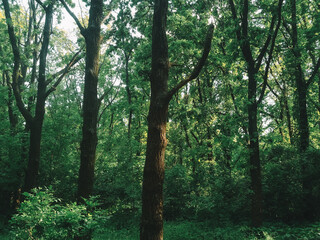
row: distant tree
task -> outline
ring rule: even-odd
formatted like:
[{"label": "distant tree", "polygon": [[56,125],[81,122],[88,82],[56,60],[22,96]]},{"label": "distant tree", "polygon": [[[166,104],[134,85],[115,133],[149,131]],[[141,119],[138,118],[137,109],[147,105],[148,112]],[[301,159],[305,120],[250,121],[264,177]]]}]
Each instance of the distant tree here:
[{"label": "distant tree", "polygon": [[[304,194],[304,201],[306,205],[304,214],[306,219],[311,220],[314,213],[312,206],[313,206],[312,195],[311,197],[312,188],[310,179],[308,179],[306,171],[309,164],[303,156],[310,146],[310,132],[307,102],[308,90],[315,79],[320,66],[320,57],[316,58],[315,55],[315,50],[310,47],[315,45],[315,40],[312,34],[319,34],[313,22],[312,24],[302,24],[299,30],[299,21],[303,21],[306,23],[306,18],[313,17],[309,12],[309,8],[302,3],[300,4],[295,0],[291,0],[289,3],[289,11],[288,16],[291,20],[283,20],[284,26],[290,38],[289,46],[291,50],[292,56],[289,61],[290,65],[291,74],[294,79],[297,92],[296,97],[297,101],[296,108],[298,127],[299,140],[298,141],[298,148],[302,155],[302,160],[301,164],[303,176],[302,183]],[[308,53],[311,57],[310,64],[313,68],[312,70],[305,66],[305,62],[308,62]],[[301,30],[305,32],[306,39],[304,39],[298,31]],[[301,11],[305,10],[305,13],[297,15],[298,9]],[[302,50],[303,45],[306,47],[307,51]],[[309,70],[310,74],[306,73],[305,69]],[[303,40],[308,44],[304,45]]]},{"label": "distant tree", "polygon": [[[247,108],[248,116],[248,127],[249,141],[248,145],[249,149],[249,158],[251,181],[251,186],[253,191],[252,200],[252,226],[259,227],[262,223],[262,193],[261,170],[259,142],[258,117],[258,105],[261,103],[264,96],[267,83],[269,68],[271,63],[273,48],[274,50],[276,36],[281,22],[281,9],[283,0],[278,0],[278,6],[272,14],[272,18],[265,42],[263,44],[257,52],[257,57],[254,56],[253,46],[251,37],[249,33],[251,24],[249,24],[250,17],[249,10],[249,0],[244,0],[240,17],[238,17],[238,13],[233,0],[229,0],[229,4],[236,30],[236,36],[245,61],[247,65],[246,73],[248,78],[248,110]],[[260,95],[258,93],[257,80],[257,76],[268,49],[270,45],[269,53],[268,51],[269,57],[265,60],[266,64],[264,74],[264,80]]]}]

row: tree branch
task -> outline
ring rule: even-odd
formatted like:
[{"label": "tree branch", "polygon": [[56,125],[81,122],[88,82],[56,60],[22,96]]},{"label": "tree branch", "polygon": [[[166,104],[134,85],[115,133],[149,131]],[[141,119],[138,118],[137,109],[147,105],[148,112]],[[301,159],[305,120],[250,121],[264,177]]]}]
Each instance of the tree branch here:
[{"label": "tree branch", "polygon": [[82,25],[79,20],[71,10],[64,0],[60,0],[60,1],[66,10],[69,14],[74,20],[79,28],[82,35],[85,33],[85,29]]},{"label": "tree branch", "polygon": [[180,82],[174,87],[169,91],[166,97],[166,100],[169,102],[174,94],[181,88],[194,79],[197,78],[204,65],[206,60],[207,60],[209,53],[211,49],[211,43],[213,36],[214,25],[210,25],[209,28],[207,35],[205,40],[204,47],[202,55],[197,64],[194,68],[190,75],[185,79]]},{"label": "tree branch", "polygon": [[239,26],[237,21],[238,19],[237,20],[237,15],[235,7],[233,0],[229,0],[229,3],[232,14],[232,17],[235,22],[236,32],[237,38],[239,42],[241,39],[241,35],[240,26]]},{"label": "tree branch", "polygon": [[37,3],[45,10],[46,10],[46,6],[39,0],[36,0]]},{"label": "tree branch", "polygon": [[313,70],[312,74],[306,84],[306,88],[310,87],[309,86],[313,81],[319,69],[320,65],[320,56]]},{"label": "tree branch", "polygon": [[233,0],[229,0],[229,3],[233,18],[235,22],[236,31],[237,39],[238,41],[245,60],[249,65],[253,65],[254,64],[254,60],[252,56],[252,52],[250,47],[250,43],[248,37],[248,11],[249,5],[248,0],[244,0],[243,7],[241,23],[241,27],[237,24],[238,19],[237,18],[235,6]]},{"label": "tree branch", "polygon": [[12,18],[11,19],[10,9],[9,5],[8,0],[2,0],[5,12],[6,21],[7,25],[10,42],[13,51],[14,59],[14,63],[12,77],[12,86],[16,101],[19,110],[25,119],[27,123],[33,122],[33,118],[29,111],[26,108],[22,100],[20,91],[18,81],[20,74],[20,65],[21,61],[19,48],[17,43],[17,39],[15,35]]},{"label": "tree branch", "polygon": [[81,51],[80,49],[72,58],[65,68],[61,71],[59,71],[59,73],[60,77],[57,80],[51,87],[52,88],[48,89],[45,95],[45,98],[47,98],[52,92],[56,90],[56,88],[60,83],[62,80],[67,74],[70,70],[72,66],[73,66],[82,59],[82,58],[83,57],[78,55],[82,52]]},{"label": "tree branch", "polygon": [[[262,48],[261,47],[260,53],[256,60],[256,69],[257,71],[260,67],[262,62],[262,60],[267,50],[273,34],[272,33],[275,24],[276,16],[275,14],[272,18],[271,24],[268,32],[268,36],[265,43]],[[278,1],[281,2],[281,1],[282,0]],[[276,35],[275,33],[274,35]],[[282,6],[282,3],[281,4]]]},{"label": "tree branch", "polygon": [[[283,0],[279,0],[278,11],[278,23],[277,23],[275,31],[273,35],[270,49],[269,54],[269,55],[265,69],[265,71],[263,79],[264,79],[263,86],[261,91],[260,96],[257,102],[257,104],[260,104],[262,102],[265,92],[267,86],[268,74],[269,71],[272,58],[273,52],[275,45],[275,41],[278,34],[278,31],[280,27],[281,23],[281,11]],[[269,46],[270,39],[269,42],[267,39],[266,43],[267,43],[267,41]],[[261,63],[263,56],[262,57],[259,64],[261,65]],[[261,52],[259,56],[259,58],[261,54],[263,50],[261,50]],[[266,50],[268,46],[266,44]],[[274,20],[273,20],[274,22],[276,21]],[[273,19],[275,19],[274,17]],[[271,30],[271,27],[270,28]],[[270,32],[269,33],[270,35]]]}]

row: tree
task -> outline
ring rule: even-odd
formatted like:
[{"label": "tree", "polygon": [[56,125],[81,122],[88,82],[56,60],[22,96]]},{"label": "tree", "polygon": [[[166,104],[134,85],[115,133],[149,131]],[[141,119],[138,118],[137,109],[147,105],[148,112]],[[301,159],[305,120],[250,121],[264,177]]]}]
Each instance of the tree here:
[{"label": "tree", "polygon": [[[298,147],[299,150],[302,154],[302,160],[301,164],[303,177],[302,180],[302,185],[304,193],[304,201],[306,205],[304,214],[306,219],[313,219],[313,211],[311,206],[313,205],[311,190],[312,191],[311,181],[308,178],[306,171],[308,164],[305,159],[304,155],[308,149],[310,144],[310,134],[308,116],[307,105],[307,101],[308,89],[313,82],[316,77],[318,70],[320,66],[320,57],[316,61],[313,56],[313,69],[308,79],[305,77],[308,75],[304,70],[303,61],[304,57],[301,51],[302,46],[298,32],[297,4],[295,0],[290,0],[290,13],[291,21],[290,28],[286,21],[284,21],[284,25],[292,40],[291,42],[293,57],[292,61],[291,61],[293,77],[294,78],[297,91],[297,107],[296,107],[298,126],[298,132],[299,136]],[[307,39],[308,44],[313,45],[312,41],[310,38],[310,34],[305,34],[308,36]],[[312,57],[313,54],[309,46],[307,48]]]},{"label": "tree", "polygon": [[167,143],[166,136],[166,128],[168,112],[168,105],[173,95],[182,87],[198,76],[208,56],[211,46],[211,42],[213,35],[213,25],[211,25],[205,40],[204,49],[203,53],[198,63],[188,77],[180,82],[170,90],[168,90],[168,77],[170,65],[168,57],[168,47],[166,31],[168,4],[168,0],[155,0],[154,5],[154,9],[152,35],[152,62],[150,79],[151,85],[151,97],[148,118],[148,130],[146,158],[143,176],[142,203],[142,213],[140,229],[140,240],[158,240],[163,239],[163,191],[164,169],[164,163],[165,151]]},{"label": "tree", "polygon": [[[273,14],[268,34],[264,43],[258,52],[258,56],[254,59],[251,40],[249,33],[249,1],[245,0],[243,6],[241,14],[241,18],[236,17],[238,14],[233,0],[229,0],[229,4],[233,19],[235,23],[236,32],[236,36],[244,58],[247,65],[248,87],[248,127],[249,141],[248,145],[249,151],[249,158],[251,182],[251,187],[253,191],[252,200],[252,224],[255,228],[261,226],[262,222],[262,193],[261,168],[259,146],[258,114],[258,106],[262,101],[265,91],[268,75],[268,73],[277,34],[281,21],[281,14],[282,0],[278,1],[277,11]],[[266,63],[263,86],[259,98],[257,99],[258,94],[257,91],[257,75],[267,51],[270,44],[269,56]],[[278,19],[278,23],[276,26],[276,19]],[[241,26],[238,25],[240,21]]]},{"label": "tree", "polygon": [[63,5],[70,15],[74,20],[79,28],[81,33],[85,40],[86,50],[86,56],[85,60],[86,64],[85,69],[85,81],[83,99],[83,116],[82,139],[80,147],[81,154],[80,159],[80,166],[78,184],[78,201],[81,202],[83,198],[87,198],[92,194],[94,181],[94,171],[96,156],[96,148],[98,140],[97,133],[98,114],[101,101],[104,96],[101,96],[98,100],[97,90],[99,70],[99,63],[101,39],[101,25],[104,20],[103,16],[104,12],[104,5],[103,0],[92,0],[90,4],[89,18],[88,27],[84,27],[68,6],[65,1],[60,0]]},{"label": "tree", "polygon": [[[53,82],[54,78],[48,79],[46,75],[47,67],[47,58],[53,19],[54,7],[56,3],[54,0],[48,3],[43,3],[39,0],[37,2],[45,10],[45,21],[42,34],[42,39],[43,37],[39,58],[39,66],[37,84],[38,82],[34,117],[29,108],[24,104],[21,93],[21,75],[23,78],[27,70],[21,58],[21,52],[18,44],[19,44],[14,28],[11,16],[9,4],[7,0],[3,0],[4,7],[10,41],[14,57],[14,64],[12,72],[12,87],[16,102],[20,112],[24,118],[28,127],[30,130],[30,136],[29,155],[24,186],[24,191],[30,191],[33,187],[37,186],[37,180],[39,169],[42,127],[45,113],[45,103],[47,98],[55,89],[72,66],[80,59],[76,58],[79,53],[76,54],[63,70],[53,75],[57,77],[56,81]],[[33,67],[33,73],[36,73],[37,56],[35,51],[35,57]],[[30,26],[33,26],[34,17],[35,15],[32,16]],[[34,2],[31,0],[31,8],[34,9]],[[51,84],[50,88],[46,89],[50,83]]]}]

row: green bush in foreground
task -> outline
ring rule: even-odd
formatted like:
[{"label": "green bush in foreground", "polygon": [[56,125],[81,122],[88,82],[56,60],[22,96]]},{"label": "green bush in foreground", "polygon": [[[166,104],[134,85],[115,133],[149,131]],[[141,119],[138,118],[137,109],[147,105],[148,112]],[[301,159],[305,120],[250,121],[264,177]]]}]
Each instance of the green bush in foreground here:
[{"label": "green bush in foreground", "polygon": [[14,239],[46,239],[55,240],[72,239],[76,236],[82,236],[92,234],[95,229],[99,229],[99,226],[105,222],[106,217],[103,217],[102,212],[94,209],[98,206],[96,198],[85,200],[85,204],[81,205],[74,203],[63,205],[60,203],[60,199],[54,197],[51,189],[43,189],[39,188],[33,190],[32,193],[24,193],[25,197],[25,201],[21,205],[17,213],[12,218],[10,222],[12,229],[9,236]]}]

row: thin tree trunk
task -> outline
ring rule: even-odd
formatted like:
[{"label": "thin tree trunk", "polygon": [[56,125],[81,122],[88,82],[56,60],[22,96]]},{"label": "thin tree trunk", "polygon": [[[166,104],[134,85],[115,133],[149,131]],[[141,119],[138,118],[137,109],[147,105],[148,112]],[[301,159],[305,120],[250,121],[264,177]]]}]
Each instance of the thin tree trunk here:
[{"label": "thin tree trunk", "polygon": [[3,0],[7,22],[10,41],[13,50],[14,58],[14,65],[12,79],[13,90],[19,110],[25,119],[27,124],[30,129],[30,143],[28,165],[26,174],[24,191],[29,191],[36,186],[36,182],[38,173],[40,156],[40,146],[42,125],[45,111],[46,87],[45,77],[46,67],[46,61],[51,31],[53,12],[53,2],[46,7],[45,8],[46,13],[45,24],[43,31],[43,41],[40,53],[40,60],[36,107],[34,118],[33,118],[24,105],[21,98],[18,80],[20,76],[19,72],[20,64],[21,64],[20,53],[11,18],[9,5],[7,0]]},{"label": "thin tree trunk", "polygon": [[[249,29],[249,0],[244,0],[242,9],[241,18],[238,19],[236,9],[233,0],[229,0],[229,4],[231,9],[233,19],[236,23],[236,35],[245,60],[247,64],[247,72],[249,80],[248,87],[248,105],[249,151],[250,174],[251,178],[251,187],[253,192],[252,197],[252,201],[251,218],[253,227],[260,227],[262,224],[262,188],[261,169],[259,147],[258,114],[258,103],[261,103],[264,96],[266,86],[267,86],[268,73],[276,38],[281,22],[281,9],[283,0],[278,0],[278,9],[277,13],[273,14],[267,37],[255,60],[251,49],[251,45],[248,33]],[[259,97],[257,101],[257,80],[255,75],[259,70],[268,48],[270,44],[269,56],[266,63],[263,86]],[[238,25],[238,20],[241,20],[241,26]],[[276,23],[276,19],[278,19],[277,25]]]},{"label": "thin tree trunk", "polygon": [[132,105],[132,95],[130,87],[130,83],[129,68],[129,53],[128,55],[125,51],[124,53],[125,57],[125,81],[126,87],[125,87],[127,94],[128,103],[129,107],[128,127],[128,137],[130,141],[131,132],[132,118],[133,114]]}]

